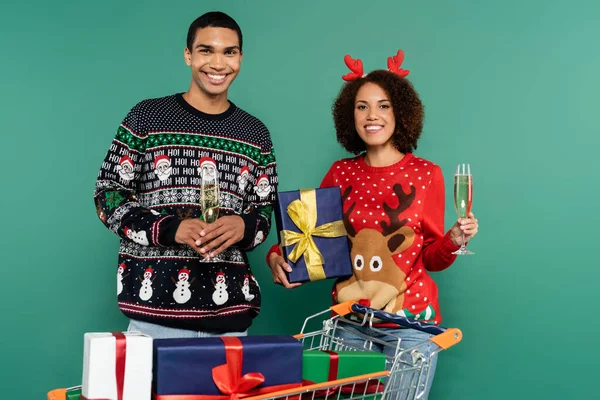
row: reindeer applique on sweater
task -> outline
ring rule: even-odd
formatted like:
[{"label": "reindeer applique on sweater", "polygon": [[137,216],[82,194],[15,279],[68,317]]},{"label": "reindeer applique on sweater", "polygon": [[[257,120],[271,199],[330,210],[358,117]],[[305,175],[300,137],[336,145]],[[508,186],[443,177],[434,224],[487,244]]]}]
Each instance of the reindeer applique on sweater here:
[{"label": "reindeer applique on sweater", "polygon": [[[337,289],[338,300],[343,301],[361,298],[370,299],[371,307],[394,313],[402,309],[407,275],[396,263],[393,257],[410,247],[414,240],[415,234],[411,227],[406,226],[407,219],[399,220],[400,214],[410,207],[415,197],[416,188],[412,185],[408,194],[404,192],[400,184],[396,183],[393,187],[394,192],[399,201],[397,207],[393,208],[384,203],[383,208],[390,221],[380,221],[381,231],[368,228],[364,228],[357,232],[349,221],[349,217],[357,203],[352,204],[344,214],[344,221],[348,234],[354,273],[351,278],[338,284]],[[342,195],[345,202],[352,190],[350,185]]]}]

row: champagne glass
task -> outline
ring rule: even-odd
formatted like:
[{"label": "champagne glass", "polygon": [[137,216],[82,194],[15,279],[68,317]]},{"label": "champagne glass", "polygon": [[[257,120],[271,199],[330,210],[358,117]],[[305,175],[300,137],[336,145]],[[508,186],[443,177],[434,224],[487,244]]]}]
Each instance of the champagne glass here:
[{"label": "champagne glass", "polygon": [[200,197],[202,213],[204,221],[208,223],[213,223],[218,219],[220,207],[220,191],[218,175],[216,170],[213,179],[202,180]]},{"label": "champagne glass", "polygon": [[[459,218],[468,218],[470,211],[471,213],[472,199],[472,193],[473,189],[472,184],[472,177],[470,168],[470,164],[458,164],[456,170],[454,181],[454,203],[457,214]],[[463,231],[462,236],[463,239],[461,247],[452,254],[463,255],[470,255],[475,254],[466,248],[465,241],[465,235]]]}]

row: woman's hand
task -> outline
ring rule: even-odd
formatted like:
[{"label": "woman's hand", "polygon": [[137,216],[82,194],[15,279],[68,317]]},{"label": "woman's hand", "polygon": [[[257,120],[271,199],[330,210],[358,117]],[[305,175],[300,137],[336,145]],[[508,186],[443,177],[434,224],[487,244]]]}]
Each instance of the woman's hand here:
[{"label": "woman's hand", "polygon": [[469,218],[459,219],[454,225],[451,229],[450,234],[450,239],[454,245],[459,246],[463,245],[463,232],[464,234],[464,240],[465,244],[477,234],[478,230],[478,221],[475,217],[473,213],[469,213]]},{"label": "woman's hand", "polygon": [[283,286],[288,289],[295,288],[302,285],[302,283],[289,283],[286,275],[284,271],[291,272],[292,268],[286,262],[284,258],[275,252],[272,252],[269,258],[269,267],[270,267],[274,282]]}]

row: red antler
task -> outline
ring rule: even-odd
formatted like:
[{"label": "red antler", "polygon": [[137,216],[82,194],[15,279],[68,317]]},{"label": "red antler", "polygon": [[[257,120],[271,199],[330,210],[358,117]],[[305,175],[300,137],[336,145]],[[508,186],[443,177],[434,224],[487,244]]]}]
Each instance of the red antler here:
[{"label": "red antler", "polygon": [[402,63],[404,58],[404,54],[403,50],[398,50],[396,56],[388,57],[388,70],[402,77],[406,77],[410,71],[401,68]]},{"label": "red antler", "polygon": [[350,55],[345,55],[344,61],[347,66],[352,72],[347,74],[342,77],[343,80],[348,81],[354,80],[362,77],[364,73],[363,70],[363,65],[361,59],[355,59],[357,60],[352,59]]}]

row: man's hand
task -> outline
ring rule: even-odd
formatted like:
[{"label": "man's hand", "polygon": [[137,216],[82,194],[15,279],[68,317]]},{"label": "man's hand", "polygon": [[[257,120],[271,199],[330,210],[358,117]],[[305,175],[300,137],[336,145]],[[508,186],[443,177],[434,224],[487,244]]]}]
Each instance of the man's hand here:
[{"label": "man's hand", "polygon": [[215,257],[231,246],[243,239],[245,227],[244,219],[236,215],[232,216],[224,216],[217,219],[214,223],[206,225],[200,233],[200,240],[202,245],[198,252],[209,257]]},{"label": "man's hand", "polygon": [[200,253],[200,247],[201,232],[208,226],[205,222],[198,219],[193,218],[191,219],[184,219],[180,224],[177,230],[175,237],[175,241],[180,244],[186,244],[199,253]]}]

